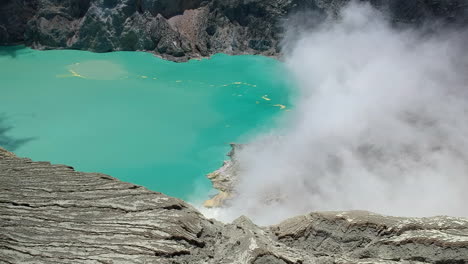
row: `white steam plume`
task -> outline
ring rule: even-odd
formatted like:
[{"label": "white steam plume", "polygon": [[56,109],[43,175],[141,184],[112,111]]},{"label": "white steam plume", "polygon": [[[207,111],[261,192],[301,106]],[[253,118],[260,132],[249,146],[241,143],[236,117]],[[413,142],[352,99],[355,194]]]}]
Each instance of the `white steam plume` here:
[{"label": "white steam plume", "polygon": [[379,213],[406,216],[427,216],[444,214],[468,217],[468,54],[464,49],[464,34],[455,32],[434,34],[423,34],[415,30],[398,30],[391,27],[382,14],[367,5],[353,3],[342,10],[338,20],[328,20],[311,30],[305,30],[291,43],[286,40],[285,62],[300,87],[297,107],[285,123],[285,128],[280,137],[264,136],[239,153],[239,161],[241,166],[240,181],[237,187],[238,197],[232,201],[232,206],[219,212],[220,219],[229,220],[244,214],[260,224],[270,224],[291,216],[318,210],[368,210]]}]

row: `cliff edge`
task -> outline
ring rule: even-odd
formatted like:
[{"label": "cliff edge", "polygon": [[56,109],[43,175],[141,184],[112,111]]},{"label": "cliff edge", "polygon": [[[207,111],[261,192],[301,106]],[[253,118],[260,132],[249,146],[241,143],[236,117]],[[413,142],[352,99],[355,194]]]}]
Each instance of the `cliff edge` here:
[{"label": "cliff edge", "polygon": [[360,211],[344,212],[318,212],[292,218],[274,226],[258,227],[245,217],[241,217],[230,224],[225,224],[206,218],[185,202],[129,183],[125,183],[104,174],[75,172],[73,168],[63,165],[53,165],[47,162],[35,162],[0,149],[0,263],[188,263],[250,263],[254,264],[347,263],[468,263],[468,219],[449,217],[415,218],[388,217]]}]

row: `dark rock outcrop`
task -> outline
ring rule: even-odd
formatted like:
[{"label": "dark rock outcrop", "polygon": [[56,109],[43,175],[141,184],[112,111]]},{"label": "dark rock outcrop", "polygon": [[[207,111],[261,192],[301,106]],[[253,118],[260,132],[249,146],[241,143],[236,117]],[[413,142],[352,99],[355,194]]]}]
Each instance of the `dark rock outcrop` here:
[{"label": "dark rock outcrop", "polygon": [[[6,0],[0,2],[0,43],[24,43],[35,48],[44,49],[64,48],[89,50],[99,52],[122,50],[138,50],[149,51],[175,61],[182,61],[193,57],[208,56],[215,53],[277,55],[279,51],[279,42],[283,33],[282,25],[288,15],[303,10],[314,10],[313,16],[329,13],[334,13],[351,0],[125,0]],[[426,21],[440,20],[444,23],[467,25],[468,19],[468,4],[463,0],[367,0],[375,6],[386,11],[394,22],[401,24],[420,24]]]},{"label": "dark rock outcrop", "polygon": [[388,217],[360,211],[346,212],[319,212],[290,219],[278,225],[269,227],[258,227],[245,217],[241,217],[229,225],[207,219],[185,202],[129,183],[125,183],[106,175],[95,173],[80,173],[65,165],[52,165],[47,162],[37,162],[18,157],[0,148],[0,263],[201,263],[250,263],[254,264],[319,263],[468,263],[468,219],[447,217],[421,218],[408,218]]},{"label": "dark rock outcrop", "polygon": [[27,1],[9,0],[0,1],[0,44],[16,44],[24,42],[24,34],[26,30],[28,21],[35,16],[37,9],[37,1]]}]

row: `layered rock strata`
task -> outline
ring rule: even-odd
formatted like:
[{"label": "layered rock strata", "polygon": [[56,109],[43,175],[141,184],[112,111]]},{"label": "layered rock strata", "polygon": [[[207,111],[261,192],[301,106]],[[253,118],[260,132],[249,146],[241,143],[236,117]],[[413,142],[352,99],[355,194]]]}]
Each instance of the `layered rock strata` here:
[{"label": "layered rock strata", "polygon": [[245,217],[241,217],[230,224],[225,224],[206,218],[185,202],[99,173],[81,173],[66,165],[53,165],[47,162],[34,162],[0,149],[0,263],[190,263],[204,263],[301,264],[311,263],[468,263],[468,219],[451,217],[411,218],[388,217],[360,211],[344,212],[319,212],[292,218],[274,226],[258,227]]}]

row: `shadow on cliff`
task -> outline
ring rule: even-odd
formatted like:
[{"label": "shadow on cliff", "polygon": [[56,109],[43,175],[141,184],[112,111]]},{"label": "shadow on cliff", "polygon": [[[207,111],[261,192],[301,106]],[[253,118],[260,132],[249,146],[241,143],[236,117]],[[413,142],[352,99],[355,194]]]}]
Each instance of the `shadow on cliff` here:
[{"label": "shadow on cliff", "polygon": [[16,58],[19,50],[26,48],[23,46],[3,46],[5,47],[0,47],[0,57],[3,56],[10,56],[8,57]]},{"label": "shadow on cliff", "polygon": [[12,130],[13,128],[14,127],[8,124],[8,119],[4,114],[0,114],[0,147],[2,147],[10,151],[14,151],[18,149],[18,148],[31,141],[36,139],[38,139],[34,137],[24,138],[16,138],[10,135],[9,134],[8,132]]}]

